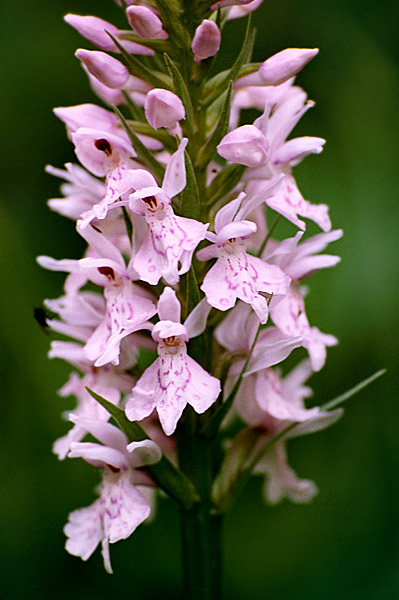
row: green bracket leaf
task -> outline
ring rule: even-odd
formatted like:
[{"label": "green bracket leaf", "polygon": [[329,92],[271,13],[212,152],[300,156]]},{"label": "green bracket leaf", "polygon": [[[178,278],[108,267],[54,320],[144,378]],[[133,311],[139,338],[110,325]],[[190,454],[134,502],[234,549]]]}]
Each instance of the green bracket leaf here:
[{"label": "green bracket leaf", "polygon": [[207,202],[207,206],[212,206],[219,200],[225,196],[234,189],[241,179],[241,178],[246,167],[242,165],[232,164],[225,167],[215,176],[207,190],[208,199]]},{"label": "green bracket leaf", "polygon": [[198,305],[201,300],[201,298],[196,276],[195,271],[192,265],[186,275],[186,309],[187,315]]},{"label": "green bracket leaf", "polygon": [[182,202],[181,209],[184,216],[189,218],[198,219],[200,214],[201,203],[200,196],[195,173],[189,153],[185,150],[184,154],[185,158],[186,178],[186,186],[182,193]]},{"label": "green bracket leaf", "polygon": [[131,41],[138,44],[151,49],[157,52],[170,52],[170,43],[165,40],[154,39],[142,38],[133,32],[124,30],[120,31],[118,36],[120,40],[126,40]]},{"label": "green bracket leaf", "polygon": [[202,106],[209,106],[213,102],[225,91],[228,86],[230,81],[234,82],[237,78],[243,65],[248,59],[254,43],[254,32],[252,26],[252,12],[249,16],[244,40],[239,54],[234,64],[228,72],[219,74],[207,82],[203,89],[202,98]]},{"label": "green bracket leaf", "polygon": [[164,174],[164,167],[158,162],[133,131],[123,114],[118,108],[114,106],[114,111],[121,121],[128,135],[137,154],[138,160],[148,167],[159,180],[162,181]]},{"label": "green bracket leaf", "polygon": [[378,371],[355,386],[344,393],[329,401],[321,406],[320,409],[323,411],[328,411],[344,402],[360,392],[366,387],[386,373],[387,369],[384,368]]},{"label": "green bracket leaf", "polygon": [[182,101],[185,109],[185,124],[190,137],[194,135],[194,113],[191,98],[189,92],[182,76],[179,70],[168,54],[164,53],[164,60],[173,83],[175,93],[177,94]]},{"label": "green bracket leaf", "polygon": [[197,167],[201,170],[204,170],[214,157],[216,153],[217,146],[228,130],[232,96],[232,88],[233,82],[230,80],[226,95],[221,111],[219,119],[213,132],[199,156],[197,163]]},{"label": "green bracket leaf", "polygon": [[127,92],[122,90],[122,93],[124,97],[126,103],[129,109],[132,119],[138,122],[141,122],[146,123],[144,111],[142,107],[140,107],[133,102],[130,96]]},{"label": "green bracket leaf", "polygon": [[[214,487],[214,500],[220,514],[227,511],[231,506],[245,485],[259,461],[266,455],[269,449],[279,441],[285,438],[294,437],[295,431],[300,428],[305,424],[298,422],[293,422],[269,439],[263,434],[265,441],[262,445],[262,432],[258,431],[258,447],[253,445],[254,453],[247,455],[245,461],[241,461],[241,471],[239,472],[235,468],[235,478],[231,476],[231,463],[234,459],[234,445],[231,450],[233,454],[231,458],[226,458],[218,475],[215,480]],[[385,373],[387,369],[381,369],[352,388],[343,394],[320,406],[320,411],[327,412],[336,413],[336,420],[342,415],[342,409],[332,410],[340,404],[358,393]],[[305,430],[304,433],[310,433]]]},{"label": "green bracket leaf", "polygon": [[157,130],[152,127],[147,123],[144,123],[140,121],[132,120],[134,121],[129,120],[128,123],[131,128],[135,133],[143,135],[155,139],[159,141],[167,148],[173,153],[177,149],[176,138],[171,135],[163,128],[157,129]]},{"label": "green bracket leaf", "polygon": [[[146,469],[157,484],[186,511],[190,510],[199,500],[198,495],[193,485],[187,477],[181,472],[163,455],[160,461],[153,465],[146,466]],[[110,413],[127,437],[129,441],[141,441],[150,438],[140,426],[136,422],[132,422],[128,420],[123,410],[113,404],[86,386],[87,392]]]},{"label": "green bracket leaf", "polygon": [[126,232],[128,236],[131,245],[132,241],[133,227],[131,219],[125,206],[123,206],[122,209],[123,216],[126,228]]},{"label": "green bracket leaf", "polygon": [[191,41],[185,29],[181,23],[181,14],[177,7],[173,6],[173,2],[164,0],[153,0],[159,12],[160,17],[166,30],[177,46],[180,46],[189,50]]},{"label": "green bracket leaf", "polygon": [[107,33],[118,48],[126,62],[127,67],[131,75],[133,75],[149,83],[155,87],[160,88],[158,87],[170,89],[170,82],[167,76],[160,72],[148,69],[147,67],[134,56],[127,52],[123,46],[114,36],[108,32]]}]

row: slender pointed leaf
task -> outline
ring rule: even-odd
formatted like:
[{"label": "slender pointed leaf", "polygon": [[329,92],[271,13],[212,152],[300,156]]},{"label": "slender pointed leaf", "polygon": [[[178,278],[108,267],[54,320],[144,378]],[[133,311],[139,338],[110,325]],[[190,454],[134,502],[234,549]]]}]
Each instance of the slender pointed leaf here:
[{"label": "slender pointed leaf", "polygon": [[166,30],[175,43],[176,45],[184,47],[188,49],[190,46],[190,39],[181,22],[181,13],[175,8],[170,0],[154,0],[164,26]]},{"label": "slender pointed leaf", "polygon": [[182,193],[183,201],[181,206],[183,215],[190,218],[197,219],[200,213],[200,196],[195,173],[190,156],[186,149],[184,154],[185,158],[186,177],[187,179],[186,186]]},{"label": "slender pointed leaf", "polygon": [[229,84],[218,122],[214,130],[202,151],[199,157],[197,164],[198,168],[202,170],[211,162],[215,155],[217,146],[227,132],[230,118],[230,114],[232,95],[232,80]]},{"label": "slender pointed leaf", "polygon": [[132,119],[139,122],[146,122],[145,119],[144,110],[133,102],[130,96],[126,91],[122,91],[123,97],[124,95],[125,100],[130,112]]},{"label": "slender pointed leaf", "polygon": [[252,26],[252,12],[248,19],[245,37],[239,54],[231,69],[222,77],[218,76],[218,81],[210,80],[207,83],[204,87],[202,96],[203,96],[202,104],[205,106],[209,106],[213,102],[223,93],[228,86],[230,81],[234,82],[237,78],[243,65],[248,58],[252,47],[254,38]]},{"label": "slender pointed leaf", "polygon": [[212,206],[219,200],[225,196],[234,189],[240,180],[246,167],[242,165],[232,164],[225,167],[215,176],[207,190],[208,196],[207,205]]},{"label": "slender pointed leaf", "polygon": [[131,219],[125,206],[123,206],[122,209],[123,216],[126,228],[126,230],[130,243],[132,243],[132,240],[133,228]]},{"label": "slender pointed leaf", "polygon": [[140,121],[132,120],[134,121],[129,120],[128,123],[131,128],[135,133],[149,137],[150,137],[159,141],[173,153],[176,149],[176,138],[171,135],[163,128],[158,129],[156,130],[147,123],[144,123]]},{"label": "slender pointed leaf", "polygon": [[114,107],[114,111],[121,121],[128,135],[137,154],[137,159],[150,169],[156,177],[158,177],[160,181],[163,179],[164,171],[164,167],[158,162],[133,131],[129,125],[126,119],[121,111],[116,107]]},{"label": "slender pointed leaf", "polygon": [[192,311],[199,303],[201,300],[201,298],[197,281],[195,271],[192,265],[186,275],[186,311],[188,316]]},{"label": "slender pointed leaf", "polygon": [[[225,486],[219,485],[214,488],[215,492],[215,502],[218,506],[218,510],[221,514],[229,509],[251,475],[255,467],[258,463],[267,453],[270,448],[289,434],[293,433],[297,427],[303,425],[303,423],[293,422],[277,433],[262,446],[243,466],[243,468],[234,481],[230,478],[229,481],[229,490]],[[381,369],[343,394],[320,406],[320,410],[328,412],[361,391],[367,386],[386,373],[386,369]],[[220,472],[217,478],[225,479],[225,474]],[[336,410],[337,414],[341,409]]]},{"label": "slender pointed leaf", "polygon": [[182,76],[179,70],[168,54],[164,53],[164,59],[171,78],[173,82],[174,90],[177,95],[182,100],[185,110],[185,122],[189,135],[192,136],[194,131],[194,113],[191,98],[189,92]]},{"label": "slender pointed leaf", "polygon": [[131,31],[120,31],[118,36],[120,40],[127,40],[149,48],[157,52],[170,52],[170,43],[165,40],[156,39],[142,38],[133,32]]},{"label": "slender pointed leaf", "polygon": [[328,411],[344,402],[352,397],[361,391],[370,384],[380,377],[386,373],[387,369],[381,369],[352,388],[346,392],[333,399],[326,403],[319,408],[324,411]]},{"label": "slender pointed leaf", "polygon": [[149,83],[155,87],[158,87],[170,89],[170,83],[167,77],[163,74],[149,69],[133,55],[127,52],[123,46],[114,36],[108,32],[108,34],[120,51],[126,62],[127,67],[131,75],[133,75]]}]

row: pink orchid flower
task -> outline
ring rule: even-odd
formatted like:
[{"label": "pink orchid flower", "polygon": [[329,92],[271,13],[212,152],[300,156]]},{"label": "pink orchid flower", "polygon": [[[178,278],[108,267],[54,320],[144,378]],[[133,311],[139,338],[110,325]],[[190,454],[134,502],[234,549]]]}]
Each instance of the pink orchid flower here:
[{"label": "pink orchid flower", "polygon": [[[79,405],[72,411],[76,416],[97,421],[107,422],[110,417],[110,413],[97,402],[89,393],[86,388],[89,388],[115,405],[119,405],[121,394],[129,392],[135,380],[122,370],[110,365],[106,365],[99,368],[93,368],[87,361],[85,367],[86,372],[82,378],[76,372],[72,372],[69,379],[58,393],[61,397],[76,396]],[[53,451],[61,461],[67,456],[73,442],[79,442],[88,431],[76,422],[66,435],[56,440],[53,445]],[[64,417],[69,419],[71,412],[66,412]]]},{"label": "pink orchid flower", "polygon": [[126,415],[131,420],[140,420],[148,416],[156,409],[163,429],[166,435],[171,435],[175,430],[178,421],[187,403],[191,405],[197,413],[203,413],[215,402],[221,390],[219,380],[209,374],[187,354],[186,342],[204,331],[210,307],[205,300],[201,301],[188,317],[184,324],[180,324],[180,304],[172,288],[165,288],[158,302],[158,313],[161,320],[153,327],[152,336],[158,344],[158,357],[143,374],[132,391],[132,396],[126,404]]},{"label": "pink orchid flower", "polygon": [[292,285],[290,293],[286,296],[281,298],[273,298],[270,304],[270,312],[271,318],[280,331],[289,336],[295,337],[299,336],[303,339],[302,344],[308,351],[313,370],[318,372],[324,366],[326,359],[326,347],[336,345],[338,341],[335,336],[323,333],[316,327],[311,327],[306,315],[304,302],[298,285]]},{"label": "pink orchid flower", "polygon": [[[246,190],[250,195],[261,194],[271,178],[283,175],[282,183],[274,195],[267,198],[266,203],[301,229],[305,230],[305,223],[298,218],[300,216],[310,219],[317,223],[323,231],[329,231],[331,227],[327,205],[314,205],[303,198],[291,173],[292,169],[308,154],[321,152],[325,141],[320,138],[306,136],[286,141],[286,138],[302,116],[314,103],[310,101],[304,103],[303,91],[297,88],[298,92],[291,95],[271,113],[271,105],[266,103],[264,114],[256,120],[253,125],[244,125],[230,132],[223,138],[218,147],[218,153],[227,160],[248,166],[245,176],[249,183]],[[243,143],[247,151],[243,154]]]},{"label": "pink orchid flower", "polygon": [[156,313],[156,309],[147,292],[138,286],[132,283],[131,279],[134,274],[131,265],[126,266],[121,252],[104,236],[90,227],[80,232],[97,253],[97,257],[89,257],[78,260],[63,259],[58,261],[46,256],[42,256],[37,259],[40,265],[51,270],[64,271],[80,274],[96,284],[104,287],[106,310],[104,317],[87,341],[85,347],[86,357],[98,367],[108,363],[118,364],[121,340],[128,335],[141,329],[151,328],[151,324],[147,321]]},{"label": "pink orchid flower", "polygon": [[135,170],[134,175],[134,186],[136,190],[129,198],[129,205],[132,212],[145,220],[148,226],[146,231],[140,224],[140,219],[136,219],[137,226],[134,230],[137,236],[135,241],[136,249],[133,258],[133,266],[139,275],[140,279],[156,286],[162,276],[168,284],[175,285],[179,280],[179,275],[186,273],[190,267],[193,253],[200,241],[204,239],[208,224],[204,224],[193,219],[176,216],[171,206],[171,199],[183,190],[186,184],[186,177],[184,157],[184,151],[188,140],[184,138],[180,143],[178,150],[172,155],[167,166],[162,187],[158,187],[155,180],[151,174],[143,170]]},{"label": "pink orchid flower", "polygon": [[236,401],[236,410],[244,421],[252,427],[264,429],[265,434],[258,444],[265,443],[272,437],[294,422],[300,423],[292,429],[279,441],[271,447],[255,469],[255,473],[265,475],[264,496],[269,503],[276,504],[285,497],[294,502],[301,503],[309,502],[318,491],[313,481],[300,479],[288,464],[284,443],[288,439],[309,433],[321,430],[335,423],[342,415],[342,409],[338,409],[328,412],[321,411],[319,407],[308,409],[304,406],[304,399],[312,395],[312,390],[303,384],[313,372],[309,361],[304,361],[286,376],[282,378],[279,370],[267,369],[258,372],[256,377],[250,378],[252,386],[245,397],[241,394]]},{"label": "pink orchid flower", "polygon": [[199,251],[197,255],[198,259],[202,261],[217,258],[215,265],[208,271],[201,286],[209,303],[216,308],[223,311],[233,307],[238,298],[252,306],[262,324],[267,321],[268,313],[267,299],[260,292],[279,295],[288,293],[290,280],[280,269],[246,253],[246,238],[256,231],[256,224],[242,219],[255,205],[255,201],[247,204],[242,210],[238,210],[245,195],[241,193],[237,198],[220,209],[215,218],[215,233],[208,232],[205,237],[214,244]]},{"label": "pink orchid flower", "polygon": [[101,541],[105,569],[108,573],[112,573],[109,550],[109,544],[129,537],[140,523],[149,517],[151,508],[135,482],[151,485],[151,481],[143,474],[136,471],[137,467],[153,464],[160,460],[161,452],[158,446],[150,440],[128,443],[125,434],[111,424],[70,415],[71,420],[99,440],[101,444],[90,442],[73,442],[68,456],[72,458],[80,457],[97,468],[103,469],[103,477],[100,496],[91,506],[73,511],[64,529],[67,538],[66,549],[69,553],[87,560]]}]

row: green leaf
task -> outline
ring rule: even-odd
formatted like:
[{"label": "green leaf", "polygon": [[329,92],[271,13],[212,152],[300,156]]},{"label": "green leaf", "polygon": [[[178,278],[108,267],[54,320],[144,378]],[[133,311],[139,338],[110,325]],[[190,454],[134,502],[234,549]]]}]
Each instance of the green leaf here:
[{"label": "green leaf", "polygon": [[154,72],[154,70],[148,68],[134,56],[128,53],[125,49],[111,33],[106,32],[113,41],[120,51],[126,62],[127,67],[131,75],[133,75],[149,83],[155,87],[160,88],[158,87],[170,89],[170,82],[167,76],[159,72]]},{"label": "green leaf", "polygon": [[[216,479],[215,492],[215,501],[218,506],[218,513],[224,513],[233,503],[249,478],[258,462],[267,454],[268,450],[278,442],[290,434],[290,436],[305,423],[293,422],[276,434],[258,449],[254,445],[255,453],[247,458],[245,464],[242,461],[242,468],[240,472],[236,474],[236,478],[229,477],[221,470]],[[343,394],[320,406],[320,410],[329,412],[340,404],[358,393],[371,383],[386,373],[386,369],[381,369],[352,388]],[[342,409],[338,409],[332,413],[337,413],[337,419],[342,413]],[[258,431],[258,438],[261,442],[261,435]],[[230,466],[228,462],[226,468]]]},{"label": "green leaf", "polygon": [[122,209],[123,216],[126,228],[126,231],[130,242],[132,245],[132,241],[133,227],[131,219],[125,206],[123,206]]},{"label": "green leaf", "polygon": [[131,31],[120,31],[118,37],[122,40],[127,40],[149,48],[157,52],[166,52],[170,51],[170,43],[167,41],[158,39],[154,39],[142,38],[133,32]]},{"label": "green leaf", "polygon": [[114,111],[121,121],[128,135],[137,154],[137,159],[150,169],[157,178],[161,181],[163,178],[164,172],[164,168],[154,157],[132,130],[122,112],[116,107],[114,107]]},{"label": "green leaf", "polygon": [[254,33],[252,27],[252,12],[249,16],[244,40],[239,54],[231,69],[225,74],[218,74],[217,79],[213,78],[207,82],[203,89],[202,100],[203,106],[209,106],[213,102],[225,91],[228,86],[230,81],[234,82],[237,78],[243,65],[248,58],[253,46],[254,38]]},{"label": "green leaf", "polygon": [[187,126],[187,130],[190,136],[194,135],[194,113],[191,98],[188,90],[180,71],[170,57],[165,52],[164,59],[171,78],[173,82],[174,90],[178,97],[181,99],[185,109],[185,125]]},{"label": "green leaf", "polygon": [[230,81],[217,125],[199,156],[197,163],[197,167],[203,171],[215,156],[217,146],[228,130],[232,96],[232,81]]},{"label": "green leaf", "polygon": [[186,288],[186,311],[187,315],[200,303],[201,298],[197,281],[195,271],[193,266],[191,266],[189,271],[185,274]]},{"label": "green leaf", "polygon": [[207,206],[212,206],[219,200],[225,196],[236,187],[240,180],[246,167],[242,165],[232,164],[225,167],[215,176],[207,190],[208,199],[207,202]]},{"label": "green leaf", "polygon": [[185,159],[186,177],[186,186],[182,193],[182,200],[181,211],[183,216],[195,219],[198,219],[200,212],[201,201],[195,173],[190,156],[185,149],[184,155]]},{"label": "green leaf", "polygon": [[117,422],[121,429],[123,431],[130,441],[141,441],[149,438],[141,427],[135,422],[128,420],[123,410],[107,400],[95,392],[88,387],[86,388],[89,394],[107,410]]},{"label": "green leaf", "polygon": [[[190,510],[199,500],[198,494],[189,479],[182,473],[163,455],[160,461],[153,465],[146,466],[146,469],[157,484],[185,510]],[[94,399],[102,405],[113,417],[127,437],[129,441],[141,441],[146,439],[150,439],[142,428],[136,422],[132,422],[128,420],[123,410],[113,404],[86,386],[86,389]]]},{"label": "green leaf", "polygon": [[344,402],[360,392],[366,387],[386,373],[387,369],[381,369],[352,388],[346,392],[329,401],[321,406],[320,409],[323,411],[328,411]]},{"label": "green leaf", "polygon": [[181,46],[189,50],[191,41],[185,29],[181,23],[181,13],[173,4],[170,0],[154,0],[155,4],[158,9],[160,18],[167,32],[176,45]]},{"label": "green leaf", "polygon": [[146,123],[144,112],[144,110],[133,102],[130,96],[127,92],[122,90],[122,93],[125,99],[127,105],[131,114],[132,119],[138,122],[141,122]]},{"label": "green leaf", "polygon": [[133,121],[129,120],[128,123],[131,128],[135,133],[143,135],[150,137],[159,141],[167,148],[173,153],[176,149],[176,138],[169,134],[165,129],[161,128],[156,130],[147,123],[144,123],[140,121],[134,120]]},{"label": "green leaf", "polygon": [[224,507],[230,499],[231,492],[235,487],[238,480],[245,466],[260,438],[259,431],[255,429],[246,428],[236,436],[226,452],[219,472],[214,481],[212,492],[213,501],[218,508]]}]

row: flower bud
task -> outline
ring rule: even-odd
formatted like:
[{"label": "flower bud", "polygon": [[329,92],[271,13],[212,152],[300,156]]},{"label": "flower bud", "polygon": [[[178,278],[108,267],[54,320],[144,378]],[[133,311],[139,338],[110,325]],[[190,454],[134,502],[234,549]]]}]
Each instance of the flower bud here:
[{"label": "flower bud", "polygon": [[103,50],[110,51],[115,51],[115,45],[109,35],[106,33],[107,31],[115,37],[118,35],[118,30],[115,26],[108,22],[99,18],[92,16],[83,16],[72,14],[68,14],[63,18],[66,22],[80,33],[80,35],[94,44]]},{"label": "flower bud", "polygon": [[168,36],[162,27],[162,23],[158,16],[149,8],[144,6],[129,6],[126,13],[129,23],[136,34],[142,38],[153,39],[157,38],[166,39]]},{"label": "flower bud", "polygon": [[266,162],[268,155],[268,143],[264,135],[258,128],[253,125],[244,125],[228,133],[221,141],[217,148],[219,155],[231,162],[241,164],[250,167],[258,167]]},{"label": "flower bud", "polygon": [[[119,31],[115,26],[108,22],[99,18],[92,16],[82,16],[73,14],[69,14],[64,17],[65,21],[79,32],[83,37],[91,42],[95,45],[103,50],[117,53],[121,52],[107,33],[108,32],[114,37],[118,39]],[[151,55],[154,53],[151,50],[134,42],[123,40],[121,43],[127,52],[138,54]]]},{"label": "flower bud", "polygon": [[304,49],[288,48],[267,59],[261,66],[259,70],[260,75],[266,85],[278,85],[286,81],[298,73],[319,51],[318,49]]},{"label": "flower bud", "polygon": [[129,77],[129,73],[126,67],[117,60],[105,53],[98,51],[91,51],[83,49],[79,49],[74,55],[87,67],[88,71],[102,83],[110,88],[119,89],[126,83]]},{"label": "flower bud", "polygon": [[212,21],[205,19],[201,23],[197,28],[192,43],[191,48],[194,53],[194,61],[198,62],[202,60],[213,56],[218,52],[221,41],[221,34],[217,25]]},{"label": "flower bud", "polygon": [[230,20],[245,17],[250,13],[256,10],[263,2],[263,0],[253,0],[248,3],[242,4],[244,3],[235,3],[235,5],[231,7],[229,11],[227,16],[227,20]]},{"label": "flower bud", "polygon": [[178,96],[171,92],[164,89],[154,89],[147,93],[145,104],[145,115],[148,122],[154,129],[158,129],[160,127],[165,127],[173,129],[180,120],[185,118],[185,110],[182,102]]}]

